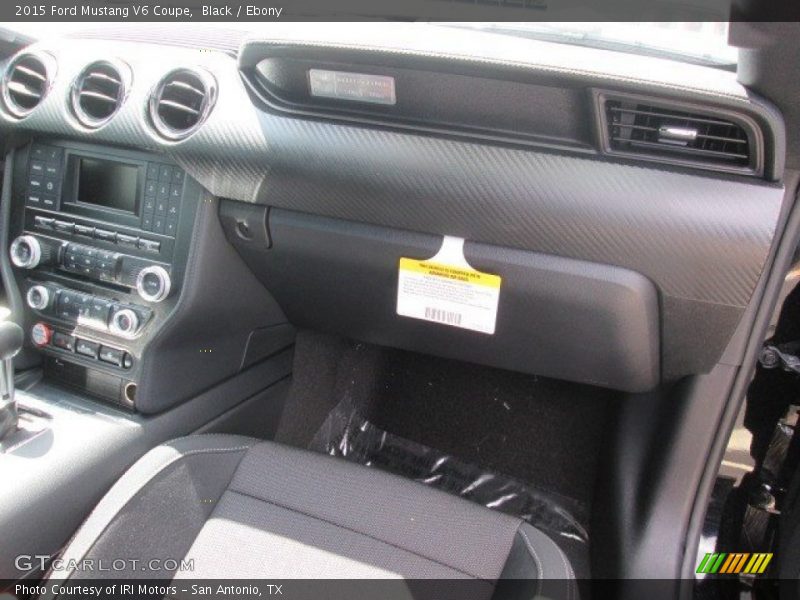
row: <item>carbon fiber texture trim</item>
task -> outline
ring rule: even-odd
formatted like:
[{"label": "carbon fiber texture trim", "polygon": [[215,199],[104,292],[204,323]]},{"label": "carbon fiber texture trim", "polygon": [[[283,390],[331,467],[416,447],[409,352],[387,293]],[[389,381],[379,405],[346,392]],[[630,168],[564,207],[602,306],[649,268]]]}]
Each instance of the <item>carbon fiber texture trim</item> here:
[{"label": "carbon fiber texture trim", "polygon": [[[665,296],[708,304],[741,308],[747,303],[766,260],[781,206],[782,188],[757,182],[709,177],[575,157],[285,117],[260,110],[253,104],[233,58],[223,53],[122,42],[110,44],[95,40],[68,40],[40,44],[59,58],[58,74],[51,93],[30,117],[18,123],[3,115],[3,127],[92,142],[144,148],[169,154],[214,195],[333,217],[431,233],[455,235],[478,241],[626,267],[648,276]],[[219,99],[206,124],[195,134],[178,144],[160,140],[147,125],[145,109],[149,91],[170,68],[199,65],[208,68],[219,81]],[[88,62],[109,57],[109,51],[131,64],[135,78],[127,103],[110,123],[94,132],[83,129],[67,111],[69,88],[74,78]]]}]

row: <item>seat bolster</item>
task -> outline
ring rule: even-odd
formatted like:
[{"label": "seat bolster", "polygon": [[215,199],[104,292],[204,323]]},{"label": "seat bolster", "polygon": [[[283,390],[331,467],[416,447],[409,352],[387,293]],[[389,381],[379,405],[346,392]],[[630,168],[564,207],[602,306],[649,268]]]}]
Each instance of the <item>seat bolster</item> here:
[{"label": "seat bolster", "polygon": [[497,587],[495,598],[503,598],[517,600],[530,600],[541,597],[562,600],[578,600],[579,594],[574,571],[569,560],[564,552],[548,535],[522,521],[517,531]]},{"label": "seat bolster", "polygon": [[[219,495],[225,490],[239,463],[249,449],[260,441],[253,438],[233,435],[207,434],[184,437],[168,442],[151,450],[132,465],[104,496],[70,541],[61,556],[63,565],[84,559],[117,519],[125,513],[126,508],[156,483],[168,469],[195,455],[230,455],[230,459],[212,475],[219,480],[214,482],[205,482],[207,488],[209,483]],[[77,573],[69,571],[49,574],[51,578],[66,579]],[[188,469],[184,477],[191,477],[194,472]],[[205,516],[212,510],[213,504],[209,503]]]}]

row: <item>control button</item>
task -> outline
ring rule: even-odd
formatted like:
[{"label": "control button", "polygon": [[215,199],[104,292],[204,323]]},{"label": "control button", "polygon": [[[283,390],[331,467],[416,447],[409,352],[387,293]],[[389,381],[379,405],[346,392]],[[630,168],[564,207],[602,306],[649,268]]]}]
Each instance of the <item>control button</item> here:
[{"label": "control button", "polygon": [[51,230],[53,229],[55,219],[41,216],[35,216],[34,221],[35,227],[40,229]]},{"label": "control button", "polygon": [[148,213],[152,214],[155,213],[156,207],[156,201],[155,197],[145,197],[143,205],[143,213]]},{"label": "control button", "polygon": [[133,356],[128,353],[125,353],[123,357],[123,368],[128,369],[132,368],[134,362],[133,357]]},{"label": "control button", "polygon": [[55,230],[66,233],[71,233],[75,230],[75,225],[73,222],[69,222],[60,220],[54,220],[54,226]]},{"label": "control button", "polygon": [[163,181],[168,182],[172,179],[172,168],[167,165],[159,165],[159,182]]},{"label": "control button", "polygon": [[119,233],[117,235],[117,244],[124,246],[130,247],[134,248],[137,247],[138,237]]},{"label": "control button", "polygon": [[89,237],[89,238],[93,237],[94,232],[94,228],[92,227],[79,224],[74,224],[74,233],[78,236]]},{"label": "control button", "polygon": [[31,190],[39,192],[43,191],[44,183],[44,178],[39,176],[31,176],[29,179],[29,185]]},{"label": "control button", "polygon": [[35,267],[40,263],[42,256],[42,249],[38,241],[34,236],[28,235],[24,235],[16,238],[12,243],[10,249],[10,257],[13,264],[18,267],[22,268],[31,269]]},{"label": "control button", "polygon": [[51,163],[45,164],[44,170],[46,177],[57,178],[60,174],[60,169],[59,165]]},{"label": "control button", "polygon": [[167,218],[166,225],[164,231],[165,235],[168,235],[174,237],[177,231],[177,224],[178,222],[176,218]]},{"label": "control button", "polygon": [[76,353],[95,359],[97,359],[99,354],[100,345],[98,343],[89,341],[88,340],[78,339],[76,343],[75,348]]},{"label": "control button", "polygon": [[149,302],[159,302],[168,297],[171,289],[171,279],[169,274],[162,266],[154,265],[145,268],[140,271],[137,277],[136,286],[137,291],[142,299]]},{"label": "control button", "polygon": [[180,205],[180,197],[176,198],[172,197],[169,200],[167,211],[167,217],[177,217],[179,213]]},{"label": "control button", "polygon": [[160,250],[160,242],[153,240],[142,238],[140,238],[138,242],[138,248],[149,252],[158,253]]},{"label": "control button", "polygon": [[108,363],[118,366],[122,366],[124,351],[106,346],[101,346],[99,352],[99,360]]},{"label": "control button", "polygon": [[36,159],[43,160],[47,159],[47,153],[50,147],[42,145],[37,144],[32,146],[31,151],[31,156]]},{"label": "control button", "polygon": [[166,215],[168,206],[169,200],[168,198],[163,198],[159,197],[155,202],[155,217],[163,216],[162,217]]},{"label": "control button", "polygon": [[116,232],[97,228],[99,229],[95,229],[95,238],[102,241],[115,242],[116,238]]},{"label": "control button", "polygon": [[68,351],[73,352],[75,349],[76,337],[57,331],[53,333],[52,340],[52,345],[58,348]]},{"label": "control button", "polygon": [[153,227],[153,220],[154,218],[152,214],[144,213],[142,219],[142,229],[146,231],[152,231]]},{"label": "control button", "polygon": [[42,188],[45,193],[56,194],[58,182],[54,179],[46,178],[43,183]]},{"label": "control button", "polygon": [[49,345],[53,331],[51,327],[44,323],[40,322],[34,325],[31,330],[31,339],[33,344],[38,347],[43,347]]},{"label": "control button", "polygon": [[158,187],[158,182],[155,180],[147,180],[145,186],[145,197],[152,197],[156,195]]},{"label": "control button", "polygon": [[54,196],[43,194],[41,197],[41,204],[46,208],[50,209],[54,209],[56,205],[56,199]]},{"label": "control button", "polygon": [[164,233],[165,228],[166,224],[166,217],[157,215],[153,219],[153,226],[152,231],[155,233]]},{"label": "control button", "polygon": [[38,193],[32,193],[27,195],[26,204],[30,206],[38,206],[42,204],[42,195]]},{"label": "control button", "polygon": [[166,182],[159,181],[157,188],[156,194],[159,199],[167,200],[169,197],[170,187],[170,183]]},{"label": "control button", "polygon": [[180,199],[182,194],[182,187],[181,185],[173,184],[170,188],[170,198],[175,199]]},{"label": "control button", "polygon": [[41,161],[37,160],[32,160],[30,163],[30,174],[39,177],[43,176],[45,173],[45,163]]},{"label": "control button", "polygon": [[183,170],[178,167],[173,167],[173,173],[172,182],[176,184],[182,185],[184,181],[184,176],[185,174]]},{"label": "control button", "polygon": [[89,303],[87,317],[94,326],[103,328],[107,327],[111,303],[106,299],[98,297],[93,297]]},{"label": "control button", "polygon": [[125,337],[131,337],[135,335],[139,328],[139,317],[137,313],[128,308],[124,308],[117,311],[112,315],[111,320],[110,329],[111,333]]},{"label": "control button", "polygon": [[51,146],[44,146],[44,160],[50,162],[55,162],[60,163],[61,161],[62,150],[59,148]]},{"label": "control button", "polygon": [[26,299],[28,306],[36,310],[43,310],[48,307],[50,300],[50,294],[48,289],[41,285],[33,285],[28,291],[26,295]]},{"label": "control button", "polygon": [[154,180],[158,179],[159,169],[159,165],[156,163],[148,163],[147,167],[147,171],[146,178],[149,180]]},{"label": "control button", "polygon": [[73,320],[77,318],[80,312],[80,307],[78,301],[77,293],[67,290],[60,290],[57,295],[56,308],[57,306],[56,313],[58,317],[68,320]]}]

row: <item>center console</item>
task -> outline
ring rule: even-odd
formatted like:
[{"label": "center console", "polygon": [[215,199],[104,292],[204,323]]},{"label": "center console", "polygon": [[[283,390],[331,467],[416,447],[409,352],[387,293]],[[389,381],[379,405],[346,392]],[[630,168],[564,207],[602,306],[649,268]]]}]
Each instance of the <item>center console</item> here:
[{"label": "center console", "polygon": [[177,164],[145,153],[105,148],[69,142],[34,142],[17,155],[13,191],[9,254],[19,291],[26,304],[25,321],[26,342],[42,354],[46,378],[129,408],[135,407],[140,362],[150,340],[178,301],[194,222],[201,191]]}]

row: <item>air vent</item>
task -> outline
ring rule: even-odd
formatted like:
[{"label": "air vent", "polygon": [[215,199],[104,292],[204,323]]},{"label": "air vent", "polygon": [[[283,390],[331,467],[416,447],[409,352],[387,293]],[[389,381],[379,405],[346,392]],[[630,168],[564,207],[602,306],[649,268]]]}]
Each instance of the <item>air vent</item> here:
[{"label": "air vent", "polygon": [[179,69],[168,74],[156,87],[150,99],[149,111],[152,122],[157,131],[164,137],[171,140],[183,139],[195,131],[207,117],[216,99],[216,85],[212,76],[204,71],[197,71],[185,69]]},{"label": "air vent", "polygon": [[91,128],[97,128],[109,121],[119,109],[123,103],[127,95],[131,78],[130,68],[122,62],[99,61],[89,65],[76,79],[72,89],[71,99],[73,112],[80,122]]},{"label": "air vent", "polygon": [[730,171],[756,172],[758,168],[753,142],[756,127],[747,123],[745,118],[734,117],[725,111],[703,112],[694,109],[647,102],[635,98],[627,99],[605,98],[605,127],[607,150],[611,153],[629,155],[679,164],[688,164]]},{"label": "air vent", "polygon": [[55,61],[51,56],[43,53],[25,53],[13,59],[7,69],[2,82],[2,94],[6,108],[15,116],[21,118],[31,113],[41,102],[46,96],[50,88],[55,71]]}]

